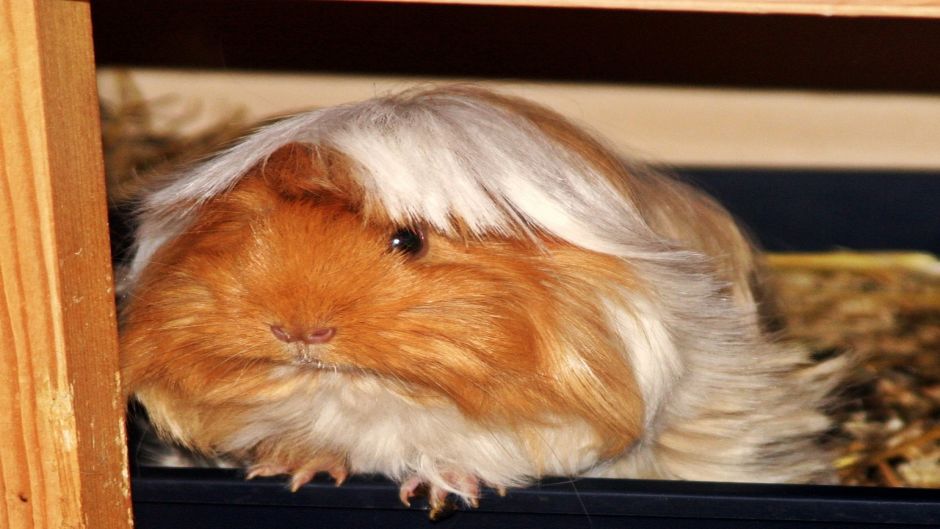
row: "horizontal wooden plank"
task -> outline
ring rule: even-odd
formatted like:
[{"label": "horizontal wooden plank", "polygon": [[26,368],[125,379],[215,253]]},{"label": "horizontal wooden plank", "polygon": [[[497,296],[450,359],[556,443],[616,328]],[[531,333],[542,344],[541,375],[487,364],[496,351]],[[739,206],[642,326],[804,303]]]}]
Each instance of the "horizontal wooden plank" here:
[{"label": "horizontal wooden plank", "polygon": [[783,14],[837,16],[921,17],[940,18],[940,1],[934,0],[852,0],[830,1],[808,0],[386,0],[398,3],[427,3],[450,4],[578,8],[630,9],[676,11],[763,14]]}]

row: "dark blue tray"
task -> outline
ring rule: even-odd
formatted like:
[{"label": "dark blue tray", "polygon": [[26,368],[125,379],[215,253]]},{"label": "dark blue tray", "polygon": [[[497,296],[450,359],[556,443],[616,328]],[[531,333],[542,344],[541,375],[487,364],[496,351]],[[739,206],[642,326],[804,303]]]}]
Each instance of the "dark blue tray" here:
[{"label": "dark blue tray", "polygon": [[431,526],[442,528],[470,527],[483,528],[576,528],[597,529],[609,527],[653,528],[795,528],[799,527],[864,528],[940,527],[940,490],[828,486],[781,485],[590,479],[575,480],[549,479],[529,488],[512,490],[503,498],[487,490],[478,509],[460,509],[444,520],[429,522],[425,504],[417,499],[410,509],[399,503],[397,486],[382,478],[357,475],[338,488],[329,479],[318,479],[291,494],[283,480],[273,478],[244,481],[242,473],[236,470],[143,468],[132,478],[136,525],[138,529],[267,528],[291,527],[386,528]]},{"label": "dark blue tray", "polygon": [[751,170],[687,169],[678,171],[682,178],[709,192],[742,221],[769,251],[825,251],[841,248],[859,250],[920,250],[940,254],[940,172],[767,170]]}]

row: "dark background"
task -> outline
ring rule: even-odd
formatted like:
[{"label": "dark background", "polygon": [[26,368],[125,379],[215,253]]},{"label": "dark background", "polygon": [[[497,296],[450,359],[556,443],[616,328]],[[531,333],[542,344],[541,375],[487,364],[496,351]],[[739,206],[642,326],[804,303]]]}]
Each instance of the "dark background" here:
[{"label": "dark background", "polygon": [[602,10],[338,2],[230,0],[97,0],[92,3],[97,58],[101,65],[123,64],[209,68],[294,70],[553,79],[749,87],[798,88],[940,92],[940,20],[803,16],[774,16]]}]

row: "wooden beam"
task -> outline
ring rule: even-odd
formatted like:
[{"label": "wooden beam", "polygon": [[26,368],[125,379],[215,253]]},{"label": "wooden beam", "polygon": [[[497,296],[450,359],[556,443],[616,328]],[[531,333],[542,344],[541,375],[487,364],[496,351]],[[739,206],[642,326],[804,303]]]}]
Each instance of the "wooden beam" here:
[{"label": "wooden beam", "polygon": [[45,528],[124,529],[132,526],[118,367],[115,317],[89,7],[86,2],[59,0],[0,0],[0,93],[4,94],[0,111],[0,382],[0,494],[0,526],[21,529]]},{"label": "wooden beam", "polygon": [[840,16],[922,17],[940,18],[940,0],[729,0],[379,0],[409,3],[423,3],[547,7],[625,9],[701,12]]}]

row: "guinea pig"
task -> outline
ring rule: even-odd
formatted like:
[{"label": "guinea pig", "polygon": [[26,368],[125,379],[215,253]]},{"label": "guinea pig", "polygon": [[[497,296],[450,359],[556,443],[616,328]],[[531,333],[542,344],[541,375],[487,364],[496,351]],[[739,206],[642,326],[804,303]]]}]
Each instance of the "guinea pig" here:
[{"label": "guinea pig", "polygon": [[828,482],[834,477],[829,453],[818,441],[831,424],[821,410],[837,381],[837,365],[812,365],[803,349],[781,343],[761,327],[758,255],[730,215],[711,198],[676,180],[626,162],[602,142],[555,113],[530,102],[469,86],[417,90],[299,114],[266,126],[215,157],[184,170],[141,198],[135,251],[122,285],[121,330],[122,376],[126,392],[144,406],[160,436],[200,454],[226,457],[245,467],[249,477],[287,474],[294,490],[324,471],[340,482],[351,473],[380,473],[399,483],[405,504],[424,487],[436,513],[452,494],[475,506],[483,485],[505,491],[549,475],[752,482]]}]

